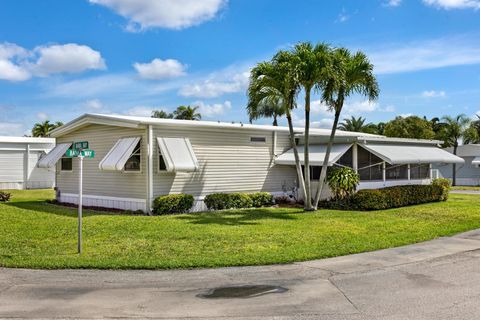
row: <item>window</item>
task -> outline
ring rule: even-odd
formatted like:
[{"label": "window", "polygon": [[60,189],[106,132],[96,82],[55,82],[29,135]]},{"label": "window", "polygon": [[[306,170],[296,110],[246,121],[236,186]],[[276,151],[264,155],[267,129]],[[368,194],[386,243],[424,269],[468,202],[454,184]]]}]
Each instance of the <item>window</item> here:
[{"label": "window", "polygon": [[63,171],[72,171],[73,169],[73,158],[70,158],[64,157],[62,158],[61,159],[60,166],[60,170]]},{"label": "window", "polygon": [[430,176],[430,168],[429,164],[411,164],[410,171],[410,178],[413,179],[428,179]]},{"label": "window", "polygon": [[345,152],[342,156],[336,163],[337,164],[341,167],[348,167],[352,168],[353,166],[353,152],[352,148],[349,148],[347,152]]},{"label": "window", "polygon": [[[320,166],[310,166],[310,180],[317,180],[321,177],[320,176],[322,170],[322,167]],[[332,167],[328,167],[327,171],[327,175],[330,172],[331,168]],[[306,167],[302,166],[302,173],[304,176],[304,172],[305,168]]]},{"label": "window", "polygon": [[141,144],[139,141],[138,143],[131,155],[125,164],[124,169],[126,171],[140,171],[141,169]]},{"label": "window", "polygon": [[167,170],[164,158],[162,154],[159,154],[159,171],[165,171]]},{"label": "window", "polygon": [[251,142],[264,143],[266,142],[266,137],[250,137],[250,140]]},{"label": "window", "polygon": [[387,163],[386,166],[386,179],[389,180],[407,180],[408,178],[408,165],[391,165]]},{"label": "window", "polygon": [[375,155],[360,147],[358,147],[358,172],[360,176],[360,181],[368,181],[383,180],[383,170],[382,166],[383,160]]}]

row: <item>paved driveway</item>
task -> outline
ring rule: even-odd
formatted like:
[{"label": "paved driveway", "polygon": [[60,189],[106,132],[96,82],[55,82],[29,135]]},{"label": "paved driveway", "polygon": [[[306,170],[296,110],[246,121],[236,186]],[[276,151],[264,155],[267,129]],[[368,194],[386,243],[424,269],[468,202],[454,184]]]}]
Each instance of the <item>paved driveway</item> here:
[{"label": "paved driveway", "polygon": [[[480,319],[480,230],[450,238],[442,238],[419,244],[391,249],[342,257],[286,265],[199,270],[165,271],[30,270],[18,269],[0,269],[0,318],[63,318],[124,317],[173,319],[177,318],[310,319]],[[221,299],[207,300],[195,296],[213,287],[247,284],[278,285],[290,289],[286,292],[268,294],[252,298]]]}]

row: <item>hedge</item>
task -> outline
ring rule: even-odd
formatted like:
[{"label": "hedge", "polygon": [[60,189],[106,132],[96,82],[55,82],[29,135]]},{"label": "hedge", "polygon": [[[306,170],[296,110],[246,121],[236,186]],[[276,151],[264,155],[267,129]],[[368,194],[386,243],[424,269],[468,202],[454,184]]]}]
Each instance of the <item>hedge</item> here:
[{"label": "hedge", "polygon": [[153,212],[156,214],[163,214],[184,213],[189,211],[193,205],[194,201],[194,196],[187,194],[171,194],[157,197],[154,201],[153,206]]},{"label": "hedge", "polygon": [[359,210],[363,211],[387,209],[425,203],[432,202],[447,201],[449,189],[442,184],[433,183],[429,185],[408,185],[389,187],[378,189],[365,189],[359,191],[348,199],[335,201],[323,201],[321,206],[327,208],[347,210]]},{"label": "hedge", "polygon": [[238,209],[241,208],[246,208],[268,206],[273,203],[273,196],[267,192],[258,192],[256,193],[218,193],[207,195],[204,200],[205,204],[209,210]]}]

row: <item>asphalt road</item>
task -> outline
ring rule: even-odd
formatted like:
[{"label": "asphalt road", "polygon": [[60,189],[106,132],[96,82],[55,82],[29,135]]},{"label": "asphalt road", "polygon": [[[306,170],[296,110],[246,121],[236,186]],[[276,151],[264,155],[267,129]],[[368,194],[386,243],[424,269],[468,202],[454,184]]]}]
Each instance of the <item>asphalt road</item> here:
[{"label": "asphalt road", "polygon": [[[142,318],[187,319],[191,318],[248,319],[444,319],[480,319],[480,230],[450,238],[442,238],[420,244],[342,257],[284,265],[253,267],[173,271],[28,270],[24,269],[0,269],[0,318]],[[206,299],[195,296],[215,287],[250,285],[256,284],[281,286],[289,290],[283,293],[272,293],[249,298],[221,299]]]}]

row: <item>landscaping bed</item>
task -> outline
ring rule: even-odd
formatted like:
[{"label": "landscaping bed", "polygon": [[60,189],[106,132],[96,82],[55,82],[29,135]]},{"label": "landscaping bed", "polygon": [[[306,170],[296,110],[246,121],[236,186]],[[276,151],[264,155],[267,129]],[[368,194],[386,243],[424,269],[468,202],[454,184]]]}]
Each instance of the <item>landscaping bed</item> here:
[{"label": "landscaping bed", "polygon": [[50,204],[44,200],[53,198],[53,190],[34,190],[30,191],[12,191],[11,202],[0,203],[0,266],[7,267],[47,268],[158,269],[233,266],[284,263],[350,254],[409,244],[474,229],[480,228],[480,197],[475,195],[451,194],[447,202],[437,202],[394,209],[363,212],[358,211],[324,210],[306,213],[300,208],[261,208],[223,211],[208,213],[155,216],[116,215],[109,212],[85,210],[83,223],[84,251],[82,255],[76,254],[77,224],[76,209]]}]

